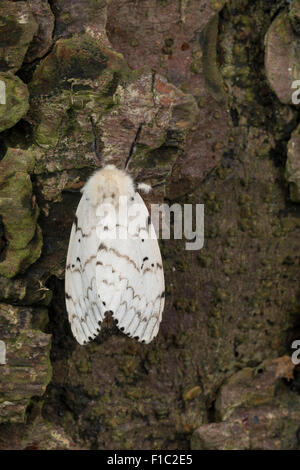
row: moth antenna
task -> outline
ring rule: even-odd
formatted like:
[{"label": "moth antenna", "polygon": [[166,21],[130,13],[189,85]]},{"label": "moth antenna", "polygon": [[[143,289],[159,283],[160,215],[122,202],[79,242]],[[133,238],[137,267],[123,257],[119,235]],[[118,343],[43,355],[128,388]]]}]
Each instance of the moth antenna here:
[{"label": "moth antenna", "polygon": [[124,169],[127,170],[132,157],[134,155],[136,147],[141,131],[144,124],[144,122],[140,123],[138,128],[133,142],[130,148],[129,154],[125,162],[125,164]]},{"label": "moth antenna", "polygon": [[97,158],[101,164],[102,167],[103,165],[103,160],[101,155],[99,151],[99,146],[97,134],[96,130],[96,126],[94,121],[93,116],[90,116],[90,120],[93,134],[94,137],[93,142],[94,151]]},{"label": "moth antenna", "polygon": [[165,180],[164,182],[160,182],[153,185],[152,184],[152,188],[154,188],[166,185],[167,183]]}]

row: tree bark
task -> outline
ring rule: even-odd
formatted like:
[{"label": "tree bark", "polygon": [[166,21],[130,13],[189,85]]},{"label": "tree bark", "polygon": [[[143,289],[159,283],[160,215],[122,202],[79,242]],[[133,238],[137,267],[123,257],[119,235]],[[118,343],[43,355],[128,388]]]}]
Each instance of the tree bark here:
[{"label": "tree bark", "polygon": [[[299,108],[292,98],[294,80],[300,80],[299,60],[300,1],[150,0],[34,0],[17,2],[0,0],[0,114],[0,424],[0,449],[299,449],[300,375],[291,359],[293,340],[299,339],[299,216],[300,186],[298,133]],[[71,227],[83,184],[95,169],[108,162],[121,168],[134,147],[129,171],[137,181],[151,184],[154,188],[147,203],[205,204],[205,243],[200,251],[186,251],[185,240],[160,240],[166,283],[166,305],[158,338],[149,345],[140,344],[119,332],[115,325],[106,324],[97,339],[83,348],[73,339],[66,315],[64,295],[64,269]]]}]

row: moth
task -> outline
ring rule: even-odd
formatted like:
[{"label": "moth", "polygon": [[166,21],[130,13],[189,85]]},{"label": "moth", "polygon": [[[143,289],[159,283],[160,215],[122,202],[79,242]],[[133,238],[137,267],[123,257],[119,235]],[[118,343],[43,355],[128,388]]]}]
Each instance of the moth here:
[{"label": "moth", "polygon": [[148,192],[152,188],[144,183],[136,186],[130,175],[125,171],[117,168],[113,165],[107,165],[93,174],[82,189],[82,195],[71,231],[67,257],[65,279],[65,294],[67,311],[72,333],[81,346],[94,339],[99,333],[106,314],[110,312],[120,330],[131,337],[148,344],[158,333],[164,307],[165,286],[162,259],[156,235],[146,206],[138,191]]}]

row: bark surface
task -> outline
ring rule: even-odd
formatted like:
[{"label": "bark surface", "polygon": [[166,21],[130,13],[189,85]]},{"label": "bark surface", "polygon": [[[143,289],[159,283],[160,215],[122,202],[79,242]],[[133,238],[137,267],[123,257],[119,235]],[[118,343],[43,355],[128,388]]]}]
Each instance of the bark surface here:
[{"label": "bark surface", "polygon": [[[293,82],[300,79],[300,1],[196,0],[39,0],[17,1],[0,0],[0,83],[5,84],[6,100],[0,99],[0,343],[0,449],[300,449],[300,374],[291,360],[293,340],[299,339],[299,273],[300,183],[299,106],[292,100]],[[148,203],[205,203],[205,244],[201,251],[185,251],[185,240],[164,240],[160,242],[166,279],[166,306],[158,338],[149,345],[140,344],[123,335],[114,325],[107,324],[97,340],[82,348],[72,337],[64,304],[64,272],[69,236],[82,185],[101,164],[99,158],[122,167],[134,145],[135,150],[129,170],[137,181],[154,185]]]}]

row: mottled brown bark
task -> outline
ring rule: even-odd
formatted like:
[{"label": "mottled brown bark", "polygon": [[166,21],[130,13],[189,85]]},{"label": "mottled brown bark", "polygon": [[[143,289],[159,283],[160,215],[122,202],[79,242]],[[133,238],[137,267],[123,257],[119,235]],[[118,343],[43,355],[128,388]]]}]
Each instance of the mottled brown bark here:
[{"label": "mottled brown bark", "polygon": [[[155,0],[90,0],[16,2],[0,0],[0,78],[6,87],[6,104],[0,103],[0,339],[6,347],[6,363],[0,364],[0,448],[103,449],[298,449],[300,420],[299,372],[290,361],[292,340],[299,338],[299,152],[299,107],[292,102],[292,82],[299,79],[299,0],[283,1]],[[82,185],[103,160],[123,167],[134,142],[136,148],[129,168],[135,179],[155,186],[147,202],[205,203],[205,245],[199,252],[185,251],[185,240],[160,241],[166,280],[166,306],[159,335],[151,345],[142,345],[125,336],[108,323],[97,340],[82,348],[71,335],[64,304],[64,269],[70,230]]]}]

